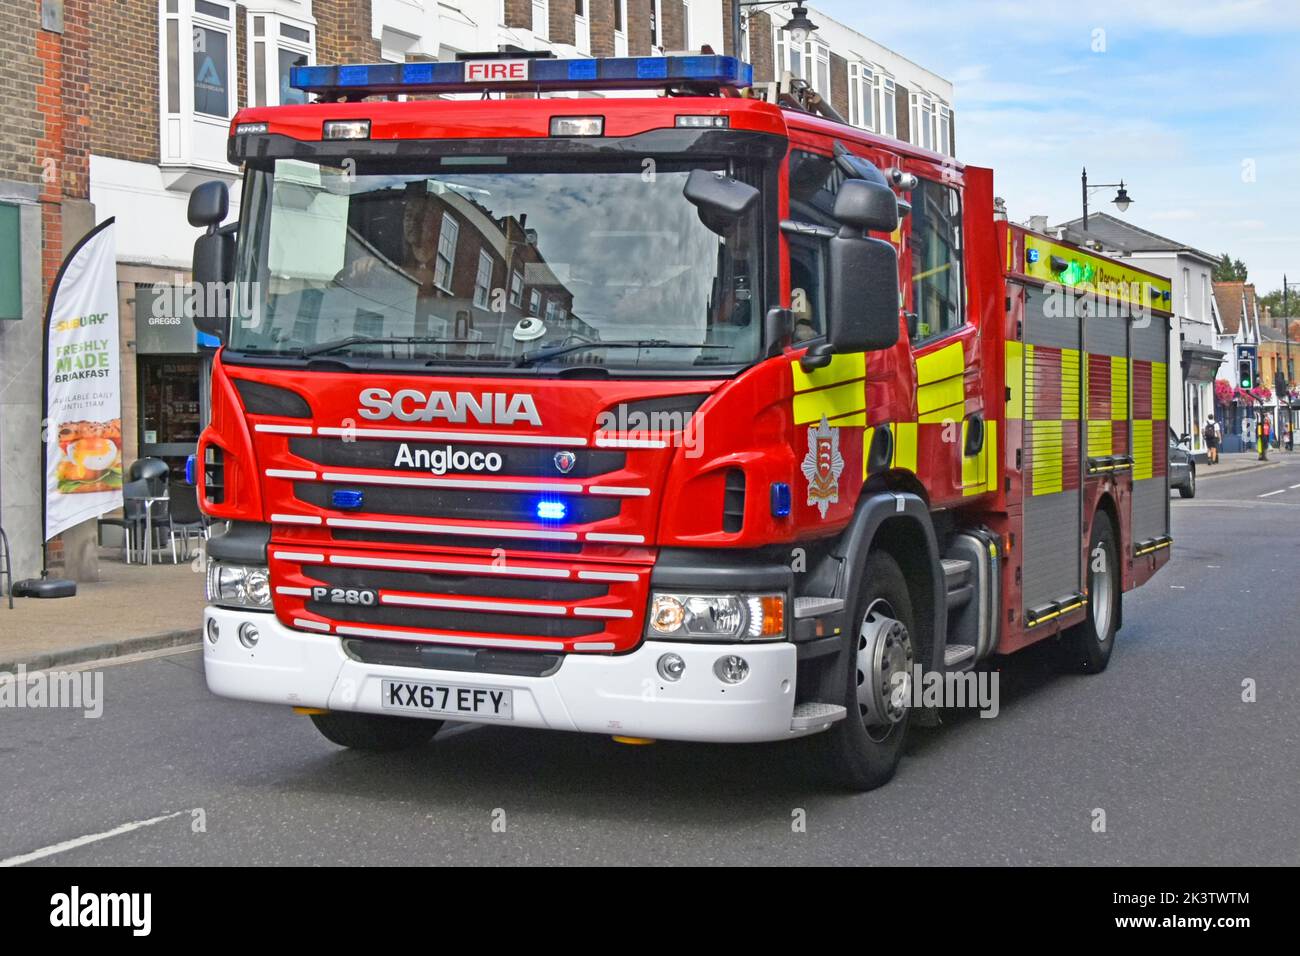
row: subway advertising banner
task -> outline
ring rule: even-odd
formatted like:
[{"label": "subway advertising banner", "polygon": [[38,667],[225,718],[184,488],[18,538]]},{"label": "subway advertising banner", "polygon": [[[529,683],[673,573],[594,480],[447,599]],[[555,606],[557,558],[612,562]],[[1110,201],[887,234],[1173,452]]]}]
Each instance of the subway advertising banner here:
[{"label": "subway advertising banner", "polygon": [[114,219],[106,220],[85,236],[64,261],[53,288],[47,313],[45,432],[46,506],[44,532],[46,541],[76,525],[122,506],[122,472],[121,383],[118,300]]}]

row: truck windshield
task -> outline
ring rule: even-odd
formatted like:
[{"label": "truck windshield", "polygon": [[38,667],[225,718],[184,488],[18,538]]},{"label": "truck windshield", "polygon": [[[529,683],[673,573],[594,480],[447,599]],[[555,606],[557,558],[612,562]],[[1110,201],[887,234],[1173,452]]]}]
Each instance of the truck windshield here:
[{"label": "truck windshield", "polygon": [[760,202],[736,222],[720,222],[701,212],[682,195],[691,168],[717,169],[758,187],[758,171],[744,165],[645,158],[578,165],[503,157],[434,157],[435,172],[330,166],[298,159],[281,159],[248,175],[236,278],[240,285],[229,348],[242,354],[365,363],[543,368],[556,362],[630,369],[685,369],[749,364],[760,355]]}]

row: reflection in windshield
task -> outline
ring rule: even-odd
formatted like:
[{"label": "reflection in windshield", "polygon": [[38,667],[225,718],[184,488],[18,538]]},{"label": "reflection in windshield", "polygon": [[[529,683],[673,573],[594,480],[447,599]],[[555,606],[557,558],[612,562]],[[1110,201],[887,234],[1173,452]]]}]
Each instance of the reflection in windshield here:
[{"label": "reflection in windshield", "polygon": [[253,314],[236,321],[230,346],[246,352],[298,353],[326,343],[345,342],[330,355],[500,364],[541,349],[613,340],[688,343],[699,348],[603,348],[564,350],[566,361],[645,367],[742,364],[755,360],[759,346],[757,210],[715,234],[681,193],[691,167],[666,163],[573,171],[518,171],[482,165],[417,175],[361,175],[297,160],[277,160],[273,172],[252,174],[240,262],[241,280],[257,280],[260,298]]}]

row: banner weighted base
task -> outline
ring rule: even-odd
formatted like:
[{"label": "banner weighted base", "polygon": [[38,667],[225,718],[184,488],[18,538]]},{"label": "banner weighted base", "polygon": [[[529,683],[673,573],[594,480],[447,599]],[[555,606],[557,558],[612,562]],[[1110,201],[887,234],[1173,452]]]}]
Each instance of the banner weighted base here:
[{"label": "banner weighted base", "polygon": [[12,596],[17,597],[46,598],[45,599],[73,597],[78,590],[76,582],[68,579],[46,578],[32,578],[15,582],[12,587]]}]

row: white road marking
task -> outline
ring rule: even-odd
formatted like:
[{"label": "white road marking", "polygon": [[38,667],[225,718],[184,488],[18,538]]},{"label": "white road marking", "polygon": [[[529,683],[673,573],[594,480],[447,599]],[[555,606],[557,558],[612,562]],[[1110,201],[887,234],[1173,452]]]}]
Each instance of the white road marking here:
[{"label": "white road marking", "polygon": [[0,860],[0,868],[18,866],[117,836],[176,818],[191,811],[182,810],[152,818],[123,824],[110,830],[65,841],[24,854]]},{"label": "white road marking", "polygon": [[1289,486],[1291,490],[1295,489],[1300,488],[1300,484],[1296,484]]},{"label": "white road marking", "polygon": [[1256,497],[1263,498],[1269,497],[1271,496],[1284,493],[1286,489],[1277,490],[1262,494]]},{"label": "white road marking", "polygon": [[1185,589],[1185,586],[1177,585],[1170,585],[1171,589]]}]

